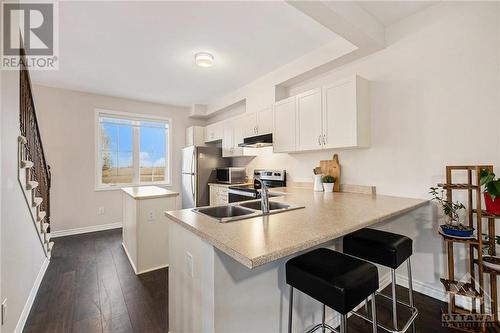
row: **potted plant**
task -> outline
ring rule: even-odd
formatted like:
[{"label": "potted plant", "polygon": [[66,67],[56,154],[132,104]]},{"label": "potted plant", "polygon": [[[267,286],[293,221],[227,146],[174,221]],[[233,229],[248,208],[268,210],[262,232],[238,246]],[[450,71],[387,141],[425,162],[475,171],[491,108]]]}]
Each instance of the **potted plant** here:
[{"label": "potted plant", "polygon": [[463,237],[469,237],[473,234],[474,228],[469,226],[465,226],[459,222],[460,216],[459,211],[466,208],[460,201],[455,202],[451,202],[445,199],[444,198],[444,189],[439,192],[437,187],[431,187],[429,193],[433,196],[432,200],[438,202],[442,209],[446,217],[445,224],[440,226],[444,234],[452,236]]},{"label": "potted plant", "polygon": [[[483,258],[483,262],[484,266],[485,266],[496,271],[500,271],[500,257],[494,256],[495,250],[494,252],[495,249],[491,247],[489,241],[489,237],[487,234],[483,234],[485,244],[483,248],[484,254]],[[495,236],[495,246],[500,244],[500,238],[499,236]]]},{"label": "potted plant", "polygon": [[324,175],[322,179],[324,190],[326,192],[333,192],[334,184],[336,180],[335,177],[334,177],[330,175]]},{"label": "potted plant", "polygon": [[498,197],[500,197],[500,179],[496,178],[495,174],[489,170],[483,168],[480,173],[480,185],[485,187],[484,194],[484,198],[486,207],[486,211],[491,214],[500,215],[500,200],[497,200]]}]

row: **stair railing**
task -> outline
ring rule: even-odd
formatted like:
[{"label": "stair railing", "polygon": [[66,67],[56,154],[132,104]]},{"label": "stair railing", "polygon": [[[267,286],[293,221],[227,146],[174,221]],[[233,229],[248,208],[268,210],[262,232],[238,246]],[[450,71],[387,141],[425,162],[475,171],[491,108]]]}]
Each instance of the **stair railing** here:
[{"label": "stair railing", "polygon": [[[38,182],[38,186],[36,189],[36,196],[43,198],[40,209],[46,212],[45,222],[50,224],[50,199],[51,177],[50,166],[47,164],[44,151],[37,118],[35,108],[32,92],[30,77],[28,69],[25,65],[26,61],[21,61],[20,72],[20,127],[21,135],[26,138],[26,143],[22,152],[22,159],[33,162],[34,166],[28,174],[31,179],[27,179],[28,182],[30,180]],[[25,54],[24,49],[21,49],[21,56],[25,59]]]}]

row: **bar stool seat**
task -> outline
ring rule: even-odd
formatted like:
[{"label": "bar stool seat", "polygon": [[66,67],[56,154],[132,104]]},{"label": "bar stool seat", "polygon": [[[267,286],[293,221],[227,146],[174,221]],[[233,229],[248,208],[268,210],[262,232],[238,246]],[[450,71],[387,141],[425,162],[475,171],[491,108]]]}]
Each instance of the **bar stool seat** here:
[{"label": "bar stool seat", "polygon": [[[292,332],[293,289],[295,288],[323,303],[323,310],[322,323],[311,328],[308,332],[313,332],[318,329],[322,328],[324,333],[326,328],[332,331],[334,329],[325,323],[325,305],[341,314],[340,332],[345,333],[347,329],[347,314],[364,301],[370,297],[375,298],[375,293],[379,286],[378,271],[375,265],[357,258],[325,248],[319,248],[291,259],[286,264],[286,282],[290,285],[289,320],[288,332]],[[376,332],[376,320],[375,301],[372,301],[373,332]]]},{"label": "bar stool seat", "polygon": [[286,279],[288,284],[321,302],[327,306],[342,314],[346,314],[361,303],[378,289],[379,284],[377,267],[372,264],[350,256],[324,248],[320,248],[294,258],[290,260],[286,263]]},{"label": "bar stool seat", "polygon": [[388,232],[373,229],[365,228],[352,233],[344,237],[344,242],[343,249],[345,253],[388,267],[395,269],[407,260],[412,254],[412,239],[405,236]]}]

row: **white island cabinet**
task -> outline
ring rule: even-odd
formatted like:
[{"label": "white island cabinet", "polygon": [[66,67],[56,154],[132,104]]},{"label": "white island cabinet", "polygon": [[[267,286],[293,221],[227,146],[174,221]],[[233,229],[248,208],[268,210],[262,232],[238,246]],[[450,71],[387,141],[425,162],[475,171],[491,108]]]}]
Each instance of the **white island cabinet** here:
[{"label": "white island cabinet", "polygon": [[131,187],[123,188],[123,246],[136,275],[168,266],[168,233],[168,225],[163,215],[164,210],[174,210],[179,208],[178,199],[179,193],[170,191],[156,186],[143,186],[139,187]]}]

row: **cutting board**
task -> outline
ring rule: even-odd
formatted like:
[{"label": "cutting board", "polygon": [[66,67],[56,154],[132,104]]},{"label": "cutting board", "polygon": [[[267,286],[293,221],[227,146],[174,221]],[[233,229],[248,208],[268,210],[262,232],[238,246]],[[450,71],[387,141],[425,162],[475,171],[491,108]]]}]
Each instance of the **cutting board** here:
[{"label": "cutting board", "polygon": [[340,185],[341,169],[339,161],[338,156],[337,154],[334,154],[332,160],[324,160],[320,161],[320,166],[323,175],[330,175],[334,177],[336,179],[334,187],[334,192],[339,192],[340,190]]}]

